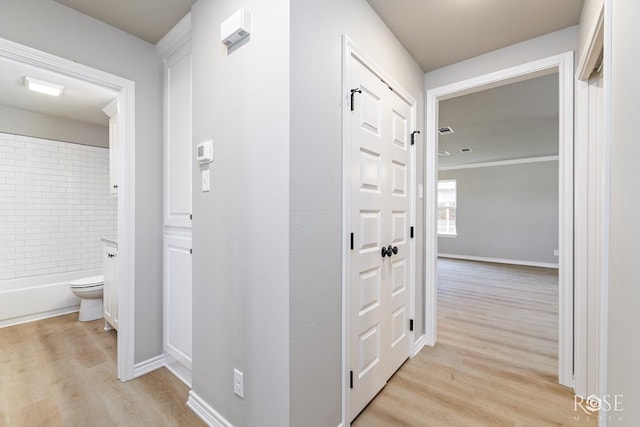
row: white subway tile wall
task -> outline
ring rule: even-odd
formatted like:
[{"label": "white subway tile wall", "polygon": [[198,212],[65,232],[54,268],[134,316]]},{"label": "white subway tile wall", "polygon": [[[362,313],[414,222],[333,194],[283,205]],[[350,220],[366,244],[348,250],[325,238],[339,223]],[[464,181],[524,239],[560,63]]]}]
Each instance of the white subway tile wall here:
[{"label": "white subway tile wall", "polygon": [[103,266],[101,237],[115,239],[117,235],[117,197],[109,195],[109,151],[105,148],[0,133],[0,280],[4,280],[98,268]]}]

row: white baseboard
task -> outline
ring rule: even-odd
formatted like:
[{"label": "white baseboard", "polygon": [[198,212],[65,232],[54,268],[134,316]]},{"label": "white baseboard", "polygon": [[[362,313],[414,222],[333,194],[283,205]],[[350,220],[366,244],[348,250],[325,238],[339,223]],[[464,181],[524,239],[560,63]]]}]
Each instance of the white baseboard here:
[{"label": "white baseboard", "polygon": [[166,368],[187,386],[191,389],[192,374],[190,367],[186,366],[178,360],[173,357],[169,353],[165,352],[164,357],[164,361]]},{"label": "white baseboard", "polygon": [[482,257],[463,255],[440,253],[438,253],[438,257],[447,258],[475,261],[483,262],[498,263],[515,265],[532,266],[536,267],[553,268],[558,269],[560,264],[554,263],[544,263],[540,262],[519,260],[494,258]]},{"label": "white baseboard", "polygon": [[413,347],[411,356],[412,358],[416,356],[422,349],[426,344],[426,337],[423,333],[414,344]]},{"label": "white baseboard", "polygon": [[[59,316],[66,314],[77,312],[79,311],[79,305],[73,307],[54,310],[39,313],[30,315],[22,316],[15,318],[0,321],[0,328],[8,327],[31,322]],[[0,299],[4,298],[0,293]]]},{"label": "white baseboard", "polygon": [[187,406],[210,427],[232,427],[234,426],[203,400],[192,390],[191,390],[188,397]]},{"label": "white baseboard", "polygon": [[164,355],[159,355],[134,365],[134,373],[133,377],[136,378],[163,367],[165,366],[164,359]]}]

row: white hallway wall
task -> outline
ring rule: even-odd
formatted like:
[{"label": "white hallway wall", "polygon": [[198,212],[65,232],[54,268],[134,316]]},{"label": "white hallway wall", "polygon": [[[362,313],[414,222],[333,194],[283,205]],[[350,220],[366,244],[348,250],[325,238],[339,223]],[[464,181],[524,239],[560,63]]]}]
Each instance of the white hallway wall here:
[{"label": "white hallway wall", "polygon": [[429,72],[425,74],[425,89],[430,89],[486,74],[529,62],[566,52],[576,50],[579,30],[577,25],[504,48]]},{"label": "white hallway wall", "polygon": [[[422,166],[424,139],[424,84],[422,71],[365,0],[293,0],[291,4],[291,74],[290,223],[290,350],[291,426],[335,426],[340,424],[342,375],[341,368],[342,337],[341,326],[342,319],[341,250],[348,234],[342,228],[342,165],[341,108],[349,88],[341,88],[341,35],[348,35],[375,62],[417,99],[416,130],[423,132],[417,139],[417,183],[423,182]],[[423,245],[423,205],[418,201],[416,224],[416,278],[417,290],[416,337],[424,332],[423,284],[424,280]]]},{"label": "white hallway wall", "polygon": [[[289,424],[289,159],[289,1],[235,0],[199,0],[192,9],[193,119],[193,144],[213,139],[213,162],[208,166],[211,176],[211,192],[201,193],[200,166],[193,160],[193,341],[192,380],[193,392],[235,426],[284,426]],[[242,6],[252,13],[252,29],[250,38],[230,53],[219,41],[221,23]],[[244,373],[244,400],[233,394],[233,371],[235,367]]]},{"label": "white hallway wall", "polygon": [[637,19],[640,14],[640,1],[620,1],[606,0],[612,8],[611,27],[613,48],[612,53],[611,69],[607,70],[605,61],[605,73],[610,73],[612,85],[611,100],[612,115],[611,120],[611,176],[608,320],[608,342],[607,355],[608,375],[606,393],[613,395],[622,395],[623,413],[608,413],[611,417],[610,425],[635,425],[640,419],[640,365],[637,358],[640,353],[640,336],[636,329],[640,322],[640,287],[637,282],[640,275],[640,225],[638,221],[640,177],[638,166],[640,162],[640,146],[638,142],[637,131],[640,120],[640,104],[638,100],[640,85],[637,72],[640,68],[640,56],[638,52],[638,41],[640,34]]},{"label": "white hallway wall", "polygon": [[[271,2],[268,7],[260,2],[200,1],[192,8],[193,32],[194,99],[194,144],[213,137],[215,158],[211,166],[211,193],[194,192],[194,312],[193,391],[234,425],[339,425],[341,417],[341,247],[342,243],[341,166],[341,34],[349,35],[418,99],[418,130],[422,125],[423,73],[364,0],[317,2],[303,0]],[[241,6],[252,12],[252,32],[250,41],[228,54],[223,46],[214,42],[219,24]],[[234,396],[231,385],[234,367],[245,372],[245,399]],[[194,189],[200,186],[200,168],[194,164]]]},{"label": "white hallway wall", "polygon": [[136,232],[135,241],[136,269],[135,273],[136,295],[135,362],[145,361],[162,353],[162,122],[162,64],[154,46],[51,0],[24,0],[16,1],[2,0],[0,18],[0,37],[135,81],[136,181],[136,201],[135,212]]}]

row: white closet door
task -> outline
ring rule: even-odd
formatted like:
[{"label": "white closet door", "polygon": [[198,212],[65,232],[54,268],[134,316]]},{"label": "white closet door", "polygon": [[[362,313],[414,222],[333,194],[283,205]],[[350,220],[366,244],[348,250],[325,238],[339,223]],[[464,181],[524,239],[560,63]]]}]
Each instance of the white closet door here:
[{"label": "white closet door", "polygon": [[192,257],[191,253],[192,241],[191,235],[192,221],[192,169],[195,159],[192,137],[192,60],[190,44],[188,42],[168,55],[165,61],[165,149],[164,258],[164,340],[165,362],[172,371],[187,384],[191,384],[192,350]]},{"label": "white closet door", "polygon": [[192,352],[192,270],[191,237],[165,236],[165,269],[164,273],[165,279],[165,342],[165,351],[187,368],[191,370]]},{"label": "white closet door", "polygon": [[192,72],[191,55],[189,54],[167,64],[166,77],[167,81],[166,92],[167,123],[166,127],[167,137],[165,151],[166,178],[165,183],[165,226],[180,227],[191,227],[192,193],[192,165],[194,157],[192,146]]},{"label": "white closet door", "polygon": [[356,59],[351,58],[351,87],[360,90],[355,95],[351,122],[350,185],[350,222],[354,236],[354,246],[349,255],[349,270],[350,368],[352,372],[352,387],[350,395],[351,421],[382,388],[390,377],[409,356],[409,290],[408,281],[412,266],[409,236],[411,200],[410,195],[409,106],[372,72]]}]

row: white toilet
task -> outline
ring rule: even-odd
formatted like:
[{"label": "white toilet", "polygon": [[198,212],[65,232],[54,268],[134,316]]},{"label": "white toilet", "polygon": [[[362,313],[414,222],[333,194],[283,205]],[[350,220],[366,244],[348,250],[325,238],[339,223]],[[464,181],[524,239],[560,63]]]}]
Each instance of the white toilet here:
[{"label": "white toilet", "polygon": [[79,314],[79,321],[87,321],[96,320],[103,317],[103,298],[104,276],[102,275],[97,276],[87,277],[70,282],[70,289],[75,295],[81,299]]}]

